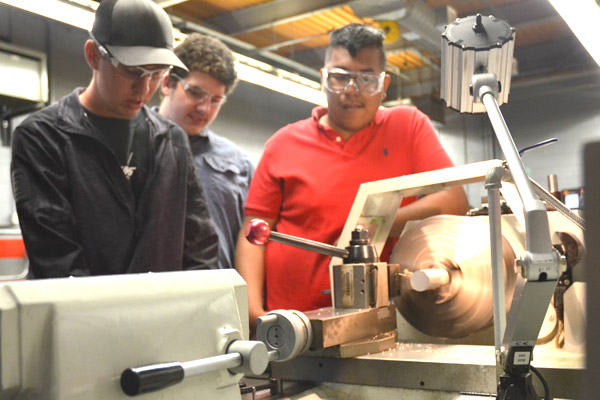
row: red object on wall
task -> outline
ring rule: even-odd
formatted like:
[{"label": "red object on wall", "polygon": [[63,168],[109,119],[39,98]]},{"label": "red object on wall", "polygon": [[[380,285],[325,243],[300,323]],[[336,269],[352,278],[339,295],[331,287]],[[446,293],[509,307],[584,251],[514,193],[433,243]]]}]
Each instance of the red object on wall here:
[{"label": "red object on wall", "polygon": [[25,246],[22,238],[9,238],[5,239],[0,239],[0,258],[24,258],[26,253],[25,250]]}]

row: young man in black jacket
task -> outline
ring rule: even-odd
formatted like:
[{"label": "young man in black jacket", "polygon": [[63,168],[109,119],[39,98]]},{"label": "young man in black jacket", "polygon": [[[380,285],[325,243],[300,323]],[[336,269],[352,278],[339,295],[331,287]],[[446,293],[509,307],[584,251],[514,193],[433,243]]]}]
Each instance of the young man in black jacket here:
[{"label": "young man in black jacket", "polygon": [[186,68],[173,53],[172,25],[166,13],[150,0],[105,0],[100,3],[85,51],[85,58],[94,74],[88,88],[79,88],[55,104],[33,114],[16,129],[13,144],[12,177],[18,214],[33,277],[41,278],[166,271],[216,267],[218,242],[202,190],[197,181],[186,135],[180,128],[148,110],[145,104],[153,96],[163,77],[172,67]]}]

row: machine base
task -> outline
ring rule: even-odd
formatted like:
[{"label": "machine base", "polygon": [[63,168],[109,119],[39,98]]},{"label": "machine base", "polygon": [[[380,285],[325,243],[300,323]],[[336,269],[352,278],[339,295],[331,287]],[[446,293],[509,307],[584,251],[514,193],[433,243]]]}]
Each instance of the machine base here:
[{"label": "machine base", "polygon": [[[396,347],[379,353],[348,359],[317,357],[299,357],[288,362],[272,364],[272,377],[288,381],[322,382],[437,391],[456,393],[470,393],[490,396],[496,393],[497,387],[496,369],[494,361],[494,346],[399,343]],[[552,395],[559,398],[578,398],[584,366],[584,358],[582,354],[537,346],[534,353],[535,359],[533,363],[541,372],[550,386]],[[543,393],[543,388],[535,378],[534,385],[538,393]]]}]

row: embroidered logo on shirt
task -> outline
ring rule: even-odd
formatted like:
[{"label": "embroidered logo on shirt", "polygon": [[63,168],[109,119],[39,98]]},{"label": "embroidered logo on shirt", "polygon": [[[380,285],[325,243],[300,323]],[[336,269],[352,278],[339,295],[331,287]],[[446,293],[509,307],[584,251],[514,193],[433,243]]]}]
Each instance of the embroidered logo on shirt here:
[{"label": "embroidered logo on shirt", "polygon": [[133,156],[133,152],[131,152],[129,156],[127,161],[127,165],[121,167],[124,174],[125,178],[129,180],[132,176],[137,168],[138,167],[132,166],[130,166],[131,161]]}]

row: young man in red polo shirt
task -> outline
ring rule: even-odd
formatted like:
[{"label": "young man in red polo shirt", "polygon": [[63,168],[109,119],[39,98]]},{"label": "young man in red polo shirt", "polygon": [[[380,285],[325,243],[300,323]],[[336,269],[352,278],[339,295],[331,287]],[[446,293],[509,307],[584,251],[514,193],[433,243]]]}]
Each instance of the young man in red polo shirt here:
[{"label": "young man in red polo shirt", "polygon": [[[237,244],[236,267],[248,284],[250,323],[254,327],[256,318],[273,309],[295,309],[303,311],[331,305],[330,296],[321,294],[330,284],[328,268],[330,257],[274,242],[268,242],[265,247],[251,245],[244,237],[245,226],[255,217],[263,218],[280,232],[332,244],[338,239],[358,189],[361,183],[454,166],[441,145],[429,119],[415,107],[398,107],[379,109],[390,81],[384,71],[386,60],[383,44],[384,32],[367,25],[350,24],[332,32],[321,75],[327,98],[328,108],[316,107],[309,118],[284,127],[268,140],[251,185],[245,209],[245,219]],[[438,214],[464,214],[469,207],[463,187],[455,187],[425,197],[399,210],[392,234],[398,236],[406,220],[421,219]]]}]

